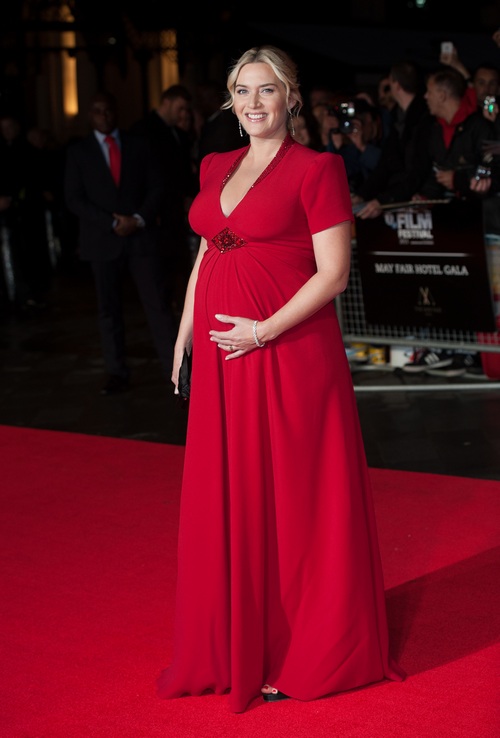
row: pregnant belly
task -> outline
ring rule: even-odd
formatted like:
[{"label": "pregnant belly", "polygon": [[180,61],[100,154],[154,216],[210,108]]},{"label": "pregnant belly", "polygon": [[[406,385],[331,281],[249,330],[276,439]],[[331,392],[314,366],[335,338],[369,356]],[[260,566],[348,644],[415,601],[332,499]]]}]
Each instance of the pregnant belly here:
[{"label": "pregnant belly", "polygon": [[200,266],[196,290],[196,315],[212,322],[216,313],[262,320],[283,306],[311,276],[296,266],[260,249],[251,249],[244,247],[227,253],[221,253],[215,250],[207,252]]}]

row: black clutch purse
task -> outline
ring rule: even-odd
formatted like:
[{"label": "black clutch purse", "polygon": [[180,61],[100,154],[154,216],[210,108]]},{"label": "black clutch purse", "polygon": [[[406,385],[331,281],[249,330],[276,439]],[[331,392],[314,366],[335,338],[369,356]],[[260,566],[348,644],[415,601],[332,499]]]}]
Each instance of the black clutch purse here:
[{"label": "black clutch purse", "polygon": [[190,400],[191,384],[192,358],[192,350],[189,355],[185,349],[180,369],[178,380],[178,387],[179,397],[182,402],[186,403]]}]

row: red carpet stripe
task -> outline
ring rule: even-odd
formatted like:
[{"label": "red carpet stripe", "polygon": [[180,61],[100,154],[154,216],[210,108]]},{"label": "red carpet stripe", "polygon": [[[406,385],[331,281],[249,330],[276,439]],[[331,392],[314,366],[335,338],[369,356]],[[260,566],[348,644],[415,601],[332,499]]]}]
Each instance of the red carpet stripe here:
[{"label": "red carpet stripe", "polygon": [[404,683],[385,683],[310,703],[285,702],[270,706],[258,698],[247,713],[237,716],[228,711],[224,697],[211,696],[164,701],[155,696],[155,679],[169,659],[174,590],[178,503],[184,451],[183,447],[0,426],[2,593],[0,644],[2,650],[0,729],[1,738],[214,738],[219,736],[289,738],[328,736],[383,738],[495,738],[500,732],[497,697],[499,612],[498,589],[500,482],[371,469],[393,640],[408,678]]}]

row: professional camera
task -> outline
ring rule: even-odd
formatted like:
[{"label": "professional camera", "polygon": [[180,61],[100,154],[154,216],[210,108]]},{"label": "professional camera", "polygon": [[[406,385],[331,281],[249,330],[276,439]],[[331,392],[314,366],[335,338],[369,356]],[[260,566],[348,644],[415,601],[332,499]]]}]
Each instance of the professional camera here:
[{"label": "professional camera", "polygon": [[475,179],[478,180],[485,179],[491,177],[491,168],[488,166],[484,164],[479,164],[476,169],[475,174]]},{"label": "professional camera", "polygon": [[486,96],[483,103],[483,108],[489,113],[493,113],[494,111],[495,106],[496,102],[496,98],[493,96]]},{"label": "professional camera", "polygon": [[328,108],[328,115],[337,117],[339,123],[337,128],[331,129],[330,133],[335,134],[345,134],[352,133],[354,127],[354,123],[352,119],[356,113],[355,102],[347,102]]}]

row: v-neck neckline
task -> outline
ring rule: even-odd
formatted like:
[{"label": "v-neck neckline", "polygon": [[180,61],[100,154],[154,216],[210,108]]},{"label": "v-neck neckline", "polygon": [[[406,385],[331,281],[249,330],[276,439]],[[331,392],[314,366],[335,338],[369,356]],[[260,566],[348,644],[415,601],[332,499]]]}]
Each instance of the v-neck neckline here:
[{"label": "v-neck neckline", "polygon": [[278,150],[265,169],[261,173],[228,214],[225,213],[222,207],[221,200],[222,193],[226,184],[234,173],[243,159],[247,154],[250,148],[250,145],[244,148],[236,159],[232,163],[227,173],[221,183],[219,195],[219,207],[225,219],[229,218],[245,199],[250,192],[276,167],[288,151],[296,142],[288,132]]}]

